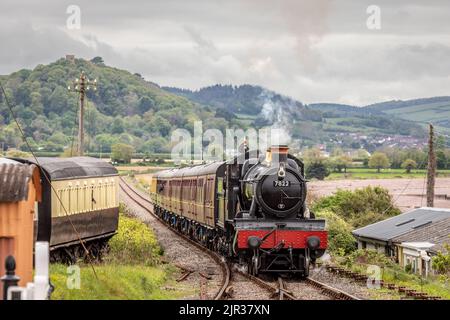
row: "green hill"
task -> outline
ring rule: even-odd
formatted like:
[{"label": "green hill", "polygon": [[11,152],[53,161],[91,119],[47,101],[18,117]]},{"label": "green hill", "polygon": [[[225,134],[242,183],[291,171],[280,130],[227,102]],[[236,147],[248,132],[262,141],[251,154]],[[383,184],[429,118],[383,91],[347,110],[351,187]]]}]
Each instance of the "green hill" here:
[{"label": "green hill", "polygon": [[[0,78],[6,89],[9,99],[14,106],[14,111],[23,127],[27,136],[36,149],[50,151],[62,151],[64,147],[70,146],[77,130],[78,93],[68,91],[67,87],[84,71],[88,77],[98,81],[98,91],[88,91],[85,123],[87,146],[88,150],[98,152],[109,152],[112,144],[118,142],[133,144],[138,152],[169,152],[170,132],[178,127],[192,130],[194,121],[203,120],[205,127],[215,127],[224,128],[234,124],[212,111],[189,100],[161,89],[158,85],[144,80],[139,74],[132,74],[126,71],[104,65],[102,59],[98,57],[89,61],[82,59],[71,60],[61,59],[48,65],[39,65],[32,70],[22,70]],[[0,142],[10,147],[24,147],[2,95],[0,95]]]},{"label": "green hill", "polygon": [[423,124],[432,123],[448,134],[450,134],[450,96],[444,96],[442,97],[438,97],[408,100],[404,101],[400,100],[391,101],[370,105],[363,108],[372,111],[377,111],[403,119]]},{"label": "green hill", "polygon": [[[334,146],[373,149],[382,146],[384,137],[396,135],[426,139],[426,131],[423,125],[424,118],[436,120],[443,127],[448,126],[448,105],[450,98],[445,97],[402,102],[402,101],[387,102],[363,108],[339,104],[328,103],[306,104],[262,87],[250,85],[233,86],[229,85],[216,85],[195,91],[161,86],[145,80],[139,75],[105,65],[99,56],[89,61],[82,59],[69,60],[62,59],[47,65],[39,65],[31,71],[25,69],[0,77],[17,116],[35,150],[60,152],[76,143],[77,127],[78,94],[66,90],[83,70],[89,78],[98,80],[98,91],[88,91],[85,121],[87,151],[95,152],[109,152],[112,144],[119,142],[133,145],[136,151],[153,153],[169,152],[171,148],[170,139],[171,132],[180,127],[192,132],[194,121],[203,120],[203,129],[216,128],[223,131],[227,128],[248,128],[277,127],[283,129],[294,145],[301,146],[325,143]],[[3,98],[0,94],[0,146],[25,148],[18,132]]]},{"label": "green hill", "polygon": [[[240,120],[254,127],[269,126],[285,127],[293,140],[301,141],[301,145],[311,145],[319,143],[339,144],[356,147],[362,146],[371,149],[377,147],[379,137],[389,135],[402,135],[423,138],[427,135],[425,131],[420,125],[410,121],[388,115],[378,110],[340,104],[326,103],[318,103],[306,105],[293,99],[258,86],[246,85],[239,86],[223,85],[215,85],[195,91],[175,88],[163,88],[169,91],[215,109],[232,114]],[[349,133],[368,137],[367,141],[356,141],[358,137],[349,137]]]}]

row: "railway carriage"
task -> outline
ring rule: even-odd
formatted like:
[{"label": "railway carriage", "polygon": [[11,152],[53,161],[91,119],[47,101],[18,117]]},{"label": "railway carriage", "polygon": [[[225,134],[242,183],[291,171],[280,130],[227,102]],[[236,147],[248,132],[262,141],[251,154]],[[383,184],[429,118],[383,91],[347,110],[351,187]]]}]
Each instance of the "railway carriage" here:
[{"label": "railway carriage", "polygon": [[310,262],[321,256],[327,247],[327,234],[324,220],[315,218],[306,205],[306,182],[304,178],[303,164],[300,160],[289,154],[287,146],[274,146],[263,156],[255,152],[247,151],[230,161],[213,163],[178,169],[165,170],[153,175],[150,190],[156,213],[169,224],[207,246],[226,256],[235,258],[248,267],[250,273],[255,274],[262,272],[289,272],[307,276]]},{"label": "railway carriage", "polygon": [[[110,237],[115,234],[118,226],[119,210],[119,178],[117,170],[110,164],[100,159],[88,157],[58,158],[41,157],[36,159],[13,159],[23,163],[34,164],[40,168],[42,188],[42,200],[37,206],[35,221],[36,241],[48,241],[50,244],[52,261],[75,262],[77,258],[84,255],[84,251],[80,246],[80,238],[92,255],[96,257],[100,256]],[[51,183],[47,180],[46,175]]]}]

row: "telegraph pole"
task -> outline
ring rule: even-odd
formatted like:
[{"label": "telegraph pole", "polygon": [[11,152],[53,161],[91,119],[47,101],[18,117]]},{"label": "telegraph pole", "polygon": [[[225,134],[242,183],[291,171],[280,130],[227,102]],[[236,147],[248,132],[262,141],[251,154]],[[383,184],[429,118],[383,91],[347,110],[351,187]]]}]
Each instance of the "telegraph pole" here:
[{"label": "telegraph pole", "polygon": [[70,86],[68,87],[69,91],[79,92],[80,96],[79,122],[78,138],[77,153],[78,156],[83,156],[84,152],[84,109],[85,95],[87,90],[88,92],[91,88],[95,91],[97,88],[97,80],[95,79],[92,81],[88,79],[85,75],[83,71],[82,71],[79,78],[76,79],[73,85],[75,87],[71,88]]},{"label": "telegraph pole", "polygon": [[428,159],[427,182],[427,207],[434,207],[434,191],[435,181],[436,163],[436,159],[434,151],[434,134],[433,125],[429,123],[429,130],[428,153]]}]

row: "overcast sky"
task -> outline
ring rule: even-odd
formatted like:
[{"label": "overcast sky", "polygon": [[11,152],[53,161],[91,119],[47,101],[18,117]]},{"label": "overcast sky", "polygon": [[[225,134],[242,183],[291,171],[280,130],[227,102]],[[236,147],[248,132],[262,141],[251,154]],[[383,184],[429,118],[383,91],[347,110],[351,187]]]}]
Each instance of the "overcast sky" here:
[{"label": "overcast sky", "polygon": [[[38,64],[51,62],[69,53],[88,59],[98,55],[103,57],[106,64],[142,74],[147,79],[162,85],[195,89],[217,83],[228,84],[257,84],[293,97],[305,103],[331,102],[361,105],[393,99],[406,99],[450,94],[450,0],[428,1],[411,0],[405,1],[285,0],[229,0],[225,1],[203,0],[164,0],[88,1],[42,0],[36,1],[0,0],[0,74],[7,74],[22,68],[33,68]],[[81,11],[81,29],[69,29],[66,22],[70,15],[65,12],[69,5],[78,5]],[[369,5],[377,5],[381,11],[381,29],[368,29],[366,22],[370,15],[366,11]]]}]

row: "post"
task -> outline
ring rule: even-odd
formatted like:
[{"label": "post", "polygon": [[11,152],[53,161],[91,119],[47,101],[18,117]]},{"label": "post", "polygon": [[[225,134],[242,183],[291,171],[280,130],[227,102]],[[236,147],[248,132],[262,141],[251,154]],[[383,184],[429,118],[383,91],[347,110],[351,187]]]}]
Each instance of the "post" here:
[{"label": "post", "polygon": [[84,111],[85,81],[85,77],[84,73],[81,73],[80,80],[80,100],[79,121],[78,142],[78,148],[77,152],[78,156],[83,156],[84,152]]},{"label": "post", "polygon": [[81,72],[80,78],[76,79],[73,89],[70,85],[67,90],[77,92],[80,94],[80,99],[79,122],[78,138],[77,155],[79,156],[84,156],[84,106],[85,98],[86,91],[88,91],[92,88],[95,92],[97,89],[97,80],[92,81],[87,78],[83,72]]},{"label": "post", "polygon": [[434,194],[435,178],[436,164],[436,160],[434,150],[434,135],[433,126],[431,123],[429,126],[429,130],[428,153],[428,158],[427,181],[427,207],[434,207]]},{"label": "post", "polygon": [[35,265],[34,288],[34,300],[45,300],[49,298],[49,243],[47,242],[36,242],[35,247]]},{"label": "post", "polygon": [[15,275],[16,264],[15,260],[13,256],[10,255],[6,257],[5,262],[5,268],[6,272],[5,276],[1,277],[0,279],[3,283],[3,300],[7,300],[7,296],[8,288],[13,286],[17,286],[20,279],[21,278]]}]

